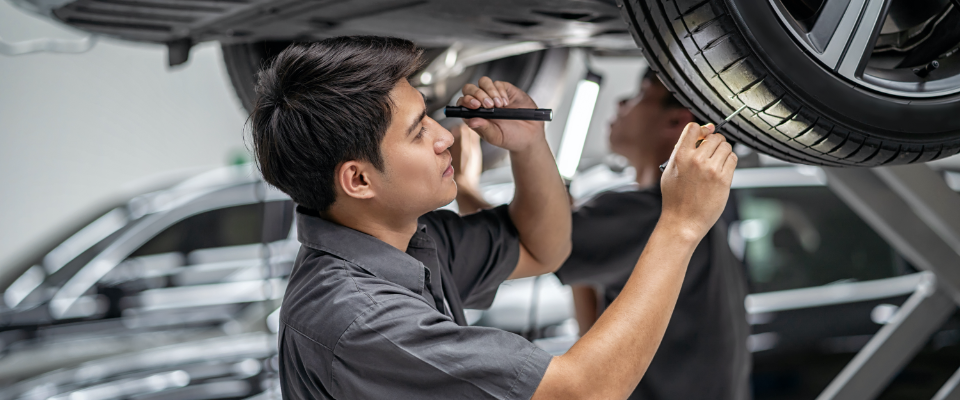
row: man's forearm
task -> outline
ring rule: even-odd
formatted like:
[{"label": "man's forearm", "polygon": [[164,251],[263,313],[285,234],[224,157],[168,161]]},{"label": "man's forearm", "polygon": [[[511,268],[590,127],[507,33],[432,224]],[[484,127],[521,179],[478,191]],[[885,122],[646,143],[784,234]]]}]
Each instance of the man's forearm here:
[{"label": "man's forearm", "polygon": [[555,270],[568,257],[571,247],[571,216],[568,197],[557,169],[553,155],[545,139],[535,143],[523,152],[510,152],[516,191],[509,208],[511,217],[520,235],[521,243],[540,264],[551,267]]},{"label": "man's forearm", "polygon": [[541,385],[543,393],[538,389],[535,399],[563,398],[588,398],[609,399],[626,398],[643,375],[656,352],[667,326],[682,284],[687,265],[700,238],[678,229],[678,225],[661,220],[651,236],[634,270],[620,295],[600,317],[593,326],[566,354],[554,358]]}]

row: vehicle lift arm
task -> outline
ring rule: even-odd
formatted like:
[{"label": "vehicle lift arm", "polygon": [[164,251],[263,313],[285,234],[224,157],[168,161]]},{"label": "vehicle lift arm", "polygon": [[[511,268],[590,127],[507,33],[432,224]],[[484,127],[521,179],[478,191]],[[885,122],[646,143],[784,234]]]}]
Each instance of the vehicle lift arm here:
[{"label": "vehicle lift arm", "polygon": [[[960,195],[950,189],[941,175],[924,164],[902,166],[853,169],[824,168],[829,187],[882,237],[909,261],[927,274],[914,293],[888,322],[847,365],[819,396],[818,400],[863,400],[876,398],[895,376],[916,354],[933,333],[955,312],[960,300]],[[935,396],[933,400],[960,399],[960,371],[956,372]]]}]

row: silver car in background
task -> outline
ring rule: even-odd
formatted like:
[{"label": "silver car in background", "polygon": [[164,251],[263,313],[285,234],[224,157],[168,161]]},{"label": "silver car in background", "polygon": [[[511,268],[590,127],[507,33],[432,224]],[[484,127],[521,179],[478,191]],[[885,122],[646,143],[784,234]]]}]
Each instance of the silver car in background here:
[{"label": "silver car in background", "polygon": [[[107,212],[34,261],[19,268],[19,274],[4,290],[0,316],[0,342],[3,348],[0,364],[0,398],[19,398],[32,390],[24,379],[40,376],[39,386],[67,388],[80,382],[94,383],[110,377],[109,368],[95,368],[96,374],[90,375],[88,362],[114,356],[133,357],[144,350],[174,346],[156,354],[176,354],[177,344],[196,348],[190,355],[209,362],[217,353],[207,353],[221,339],[240,335],[268,335],[267,316],[278,308],[299,245],[293,237],[293,203],[282,193],[264,184],[252,166],[222,168],[202,174],[165,189],[140,195]],[[61,372],[41,375],[49,371],[80,366],[72,382]],[[136,369],[131,364],[116,371],[127,373]],[[197,341],[210,341],[211,346],[196,346]]]}]

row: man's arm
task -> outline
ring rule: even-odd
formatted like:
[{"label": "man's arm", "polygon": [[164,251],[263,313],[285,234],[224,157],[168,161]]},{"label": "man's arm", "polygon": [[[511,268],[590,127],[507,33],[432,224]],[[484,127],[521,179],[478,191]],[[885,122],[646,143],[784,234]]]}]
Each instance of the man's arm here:
[{"label": "man's arm", "polygon": [[484,200],[480,191],[479,179],[482,172],[482,156],[480,142],[480,138],[476,132],[463,124],[459,124],[450,130],[455,139],[454,145],[450,148],[455,170],[454,179],[457,184],[457,194],[456,199],[460,215],[468,215],[484,209],[493,208]]},{"label": "man's arm", "polygon": [[[703,128],[691,123],[686,127],[662,178],[663,208],[661,217],[622,292],[600,317],[592,328],[564,355],[553,358],[532,399],[625,399],[634,389],[646,371],[663,337],[678,296],[687,266],[695,248],[718,218],[725,205],[737,159],[730,146],[721,135],[712,135],[713,126]],[[706,140],[697,148],[695,142],[703,135]]]},{"label": "man's arm", "polygon": [[[468,126],[476,131],[488,142],[509,151],[516,191],[509,208],[511,218],[518,231],[521,244],[521,253],[517,267],[509,279],[538,275],[556,271],[571,251],[571,219],[568,197],[557,169],[553,155],[546,141],[543,122],[535,121],[490,120],[474,118],[464,120]],[[458,100],[458,104],[474,109],[481,107],[538,108],[528,95],[511,84],[482,77],[478,85],[466,84],[463,89],[464,96]]]}]

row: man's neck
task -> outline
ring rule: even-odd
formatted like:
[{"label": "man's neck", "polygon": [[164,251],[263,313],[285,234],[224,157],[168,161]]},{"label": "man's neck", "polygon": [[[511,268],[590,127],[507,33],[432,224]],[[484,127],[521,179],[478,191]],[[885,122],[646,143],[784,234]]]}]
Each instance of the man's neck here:
[{"label": "man's neck", "polygon": [[659,181],[662,174],[658,166],[667,159],[657,161],[657,157],[650,154],[640,153],[642,154],[636,154],[632,157],[628,157],[628,162],[635,169],[636,175],[635,181],[640,188],[647,188],[656,185]]},{"label": "man's neck", "polygon": [[372,236],[404,252],[406,251],[409,243],[418,228],[418,218],[405,218],[401,219],[379,218],[369,210],[346,210],[335,205],[331,209],[321,215],[324,219],[367,234]]},{"label": "man's neck", "polygon": [[648,145],[640,148],[635,148],[633,152],[619,154],[626,156],[629,163],[635,169],[636,173],[635,181],[640,188],[643,189],[658,185],[662,176],[659,166],[670,158],[673,150],[673,143],[666,144],[650,143]]},{"label": "man's neck", "polygon": [[659,164],[655,164],[648,162],[633,164],[636,171],[636,183],[641,188],[647,188],[656,185],[659,181],[662,174],[659,168]]}]

